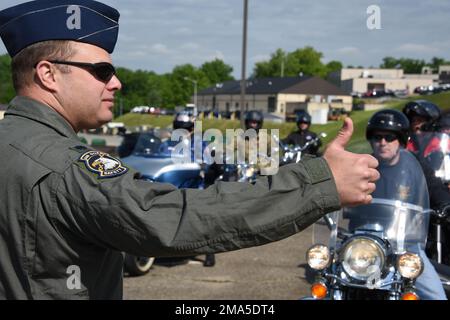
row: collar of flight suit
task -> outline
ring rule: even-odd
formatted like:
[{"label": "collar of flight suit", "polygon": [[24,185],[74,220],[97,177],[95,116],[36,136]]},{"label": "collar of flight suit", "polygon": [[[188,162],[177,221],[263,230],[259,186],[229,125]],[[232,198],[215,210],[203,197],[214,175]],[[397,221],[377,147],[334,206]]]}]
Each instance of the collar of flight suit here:
[{"label": "collar of flight suit", "polygon": [[63,136],[71,138],[79,139],[76,133],[69,123],[57,112],[51,107],[31,98],[23,96],[16,96],[10,103],[6,112],[5,113],[5,118],[9,115],[24,117],[49,127],[53,129]]}]

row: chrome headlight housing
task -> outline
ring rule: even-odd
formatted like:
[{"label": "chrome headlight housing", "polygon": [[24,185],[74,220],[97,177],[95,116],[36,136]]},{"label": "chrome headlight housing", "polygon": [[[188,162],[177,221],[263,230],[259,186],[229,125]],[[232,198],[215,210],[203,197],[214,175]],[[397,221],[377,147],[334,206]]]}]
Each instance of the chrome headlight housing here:
[{"label": "chrome headlight housing", "polygon": [[330,264],[331,258],[330,252],[327,246],[320,244],[315,244],[317,245],[313,245],[310,249],[309,248],[306,254],[306,259],[309,266],[313,269],[318,270],[322,270],[324,269]]},{"label": "chrome headlight housing", "polygon": [[403,278],[414,279],[418,277],[423,271],[423,262],[420,256],[416,254],[407,252],[399,256],[397,263],[397,269]]},{"label": "chrome headlight housing", "polygon": [[340,254],[340,261],[345,272],[351,277],[358,280],[365,281],[372,275],[377,272],[379,273],[383,270],[386,258],[386,254],[385,251],[379,243],[373,239],[366,237],[354,237],[345,243]]},{"label": "chrome headlight housing", "polygon": [[243,165],[239,165],[238,168],[238,174],[241,178],[242,179],[248,179],[254,176],[256,172],[256,168],[252,165],[248,166]]}]

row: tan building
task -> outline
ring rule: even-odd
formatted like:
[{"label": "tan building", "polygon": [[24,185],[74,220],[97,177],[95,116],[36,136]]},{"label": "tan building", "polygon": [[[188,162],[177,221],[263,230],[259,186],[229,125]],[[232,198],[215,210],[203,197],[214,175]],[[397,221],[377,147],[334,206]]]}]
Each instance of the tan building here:
[{"label": "tan building", "polygon": [[[293,77],[252,79],[247,81],[245,101],[245,110],[258,110],[265,113],[269,113],[287,120],[295,119],[295,112],[299,110],[306,110],[311,114],[313,123],[326,123],[330,109],[344,109],[349,112],[352,108],[352,97],[338,87],[327,81],[318,77],[302,76],[304,77]],[[206,110],[233,112],[240,110],[240,81],[228,81],[203,90],[198,93],[198,100],[199,111]]]},{"label": "tan building", "polygon": [[450,65],[442,65],[440,66],[439,67],[439,71],[438,69],[440,83],[442,83],[446,84],[450,83]]},{"label": "tan building", "polygon": [[438,74],[404,74],[403,69],[377,69],[371,68],[367,69],[359,68],[344,68],[339,71],[331,73],[329,76],[329,80],[343,89],[346,93],[365,93],[369,91],[378,90],[407,91],[408,94],[413,93],[415,88],[422,86],[430,86],[437,83],[439,78]]}]

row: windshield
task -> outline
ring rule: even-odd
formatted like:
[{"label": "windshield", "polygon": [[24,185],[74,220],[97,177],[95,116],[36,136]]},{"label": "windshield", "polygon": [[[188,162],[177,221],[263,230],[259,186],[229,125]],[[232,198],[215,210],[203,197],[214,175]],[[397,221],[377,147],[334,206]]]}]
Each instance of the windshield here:
[{"label": "windshield", "polygon": [[151,133],[142,133],[138,136],[136,144],[133,150],[133,154],[136,155],[155,155],[160,153],[161,144],[162,144],[161,140],[153,134]]},{"label": "windshield", "polygon": [[[380,165],[378,169],[380,173],[380,178],[376,184],[377,189],[373,194],[373,201],[368,205],[359,206],[352,208],[347,208],[328,216],[329,222],[332,226],[331,231],[323,219],[314,228],[315,240],[334,248],[339,246],[339,234],[344,235],[359,233],[369,233],[388,240],[394,252],[417,251],[419,245],[424,248],[427,236],[429,217],[429,203],[427,185],[421,167],[413,155],[407,151],[401,149],[399,162],[393,166]],[[324,231],[328,236],[328,244],[324,238]]]}]

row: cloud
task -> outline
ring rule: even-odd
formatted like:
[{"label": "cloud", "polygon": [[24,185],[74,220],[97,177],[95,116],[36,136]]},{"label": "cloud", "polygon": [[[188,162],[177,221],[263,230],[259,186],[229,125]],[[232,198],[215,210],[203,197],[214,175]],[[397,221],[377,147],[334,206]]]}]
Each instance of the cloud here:
[{"label": "cloud", "polygon": [[156,43],[150,47],[150,52],[156,54],[169,54],[170,52],[166,45],[160,43]]},{"label": "cloud", "polygon": [[270,54],[259,54],[261,55],[256,55],[250,58],[251,61],[258,62],[266,61],[270,60],[271,57]]},{"label": "cloud", "polygon": [[406,44],[402,44],[394,49],[394,51],[408,54],[428,54],[426,55],[433,54],[437,54],[441,51],[440,50],[434,46],[426,44],[408,43],[404,43]]},{"label": "cloud", "polygon": [[337,53],[345,55],[357,55],[361,54],[361,50],[355,47],[349,46],[347,47],[343,47],[336,50]]},{"label": "cloud", "polygon": [[191,42],[183,44],[180,47],[181,50],[185,50],[194,51],[199,49],[200,48],[199,44]]},{"label": "cloud", "polygon": [[207,59],[207,61],[211,61],[217,59],[219,59],[223,61],[225,60],[225,55],[220,51],[215,51],[214,54],[210,55]]},{"label": "cloud", "polygon": [[187,27],[182,27],[175,29],[173,33],[176,35],[184,36],[188,35],[192,35],[193,33],[191,29]]},{"label": "cloud", "polygon": [[[404,0],[400,1],[384,0],[374,1],[381,7],[382,30],[371,31],[367,29],[366,23],[367,15],[366,8],[375,2],[371,0],[351,0],[339,1],[333,0],[311,1],[285,0],[274,3],[273,0],[249,0],[248,25],[247,70],[251,71],[254,63],[270,59],[270,55],[280,48],[288,52],[310,45],[323,54],[327,61],[338,60],[347,65],[360,65],[367,66],[379,64],[383,57],[390,55],[424,59],[429,59],[433,56],[440,56],[450,60],[450,20],[448,16],[450,1],[438,0],[431,0],[414,3]],[[206,0],[99,0],[118,9],[121,14],[119,40],[112,58],[119,61],[121,66],[151,70],[161,73],[170,72],[178,63],[191,63],[196,66],[217,57],[234,68],[234,76],[238,78],[241,67],[243,0],[216,1]],[[26,0],[0,0],[0,10],[25,1]],[[0,54],[7,52],[0,42]],[[413,21],[405,26],[405,21]]]}]

